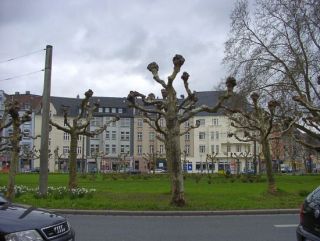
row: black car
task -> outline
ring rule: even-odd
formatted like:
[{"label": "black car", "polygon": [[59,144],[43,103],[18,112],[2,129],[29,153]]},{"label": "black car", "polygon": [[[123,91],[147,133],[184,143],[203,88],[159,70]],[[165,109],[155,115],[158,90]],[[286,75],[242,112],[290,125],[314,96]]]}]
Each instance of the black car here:
[{"label": "black car", "polygon": [[63,217],[45,210],[11,203],[0,195],[0,241],[31,241],[29,240],[38,241],[48,240],[55,241],[75,241],[75,234],[67,220]]},{"label": "black car", "polygon": [[297,234],[297,240],[300,241],[320,241],[320,187],[318,187],[318,188],[308,195],[301,207],[300,216],[300,223],[298,227],[296,232]]}]

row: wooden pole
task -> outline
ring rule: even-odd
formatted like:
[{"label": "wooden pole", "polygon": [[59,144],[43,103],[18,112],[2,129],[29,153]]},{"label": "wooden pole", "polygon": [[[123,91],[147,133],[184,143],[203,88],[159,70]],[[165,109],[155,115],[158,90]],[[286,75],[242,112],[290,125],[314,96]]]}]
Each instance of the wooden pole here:
[{"label": "wooden pole", "polygon": [[48,187],[48,156],[49,134],[49,126],[50,98],[51,80],[52,58],[52,46],[48,45],[47,44],[46,49],[45,69],[44,78],[44,84],[42,100],[42,117],[41,136],[40,159],[40,166],[39,187],[39,191],[41,196],[46,196]]}]

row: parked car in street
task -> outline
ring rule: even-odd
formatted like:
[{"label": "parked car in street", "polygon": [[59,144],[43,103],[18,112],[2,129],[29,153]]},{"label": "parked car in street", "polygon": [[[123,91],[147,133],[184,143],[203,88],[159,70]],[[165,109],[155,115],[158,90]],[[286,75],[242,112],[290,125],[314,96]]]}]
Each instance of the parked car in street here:
[{"label": "parked car in street", "polygon": [[48,241],[46,240],[55,241],[75,241],[75,233],[66,219],[61,216],[43,209],[39,209],[32,207],[27,207],[22,205],[14,204],[8,201],[2,196],[0,194],[0,241]]},{"label": "parked car in street", "polygon": [[302,204],[300,212],[300,223],[296,230],[297,238],[298,241],[320,241],[320,185],[319,187],[309,194]]}]

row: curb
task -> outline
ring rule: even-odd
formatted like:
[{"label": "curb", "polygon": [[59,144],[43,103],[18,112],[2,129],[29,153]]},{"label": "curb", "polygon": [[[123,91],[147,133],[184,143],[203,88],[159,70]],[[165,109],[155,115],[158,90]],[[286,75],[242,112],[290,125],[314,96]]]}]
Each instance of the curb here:
[{"label": "curb", "polygon": [[83,215],[93,215],[116,216],[216,216],[239,215],[261,215],[290,214],[299,214],[299,209],[268,209],[246,210],[232,210],[210,211],[132,211],[110,210],[85,210],[63,209],[49,209],[56,213],[62,214]]}]

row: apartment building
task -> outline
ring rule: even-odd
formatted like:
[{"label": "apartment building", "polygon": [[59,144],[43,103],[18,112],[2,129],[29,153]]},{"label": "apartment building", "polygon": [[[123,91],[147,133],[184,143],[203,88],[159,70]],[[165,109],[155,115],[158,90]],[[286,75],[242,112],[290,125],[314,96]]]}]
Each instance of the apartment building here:
[{"label": "apartment building", "polygon": [[[91,100],[92,103],[99,103],[99,107],[92,118],[88,127],[89,132],[99,129],[110,121],[116,116],[120,117],[119,121],[110,123],[107,128],[101,134],[90,137],[80,135],[78,139],[77,152],[77,167],[78,171],[84,170],[90,172],[106,172],[119,169],[121,164],[125,162],[128,167],[131,159],[133,142],[132,133],[133,124],[132,111],[128,108],[124,98],[102,97],[93,97]],[[49,171],[68,172],[68,163],[70,139],[70,135],[68,133],[61,131],[52,126],[49,136]],[[72,123],[72,121],[80,112],[80,108],[82,99],[79,98],[51,97],[50,102],[50,116],[52,121],[62,126],[64,125],[64,110],[67,109],[69,122]],[[36,134],[41,133],[41,112],[36,117]],[[37,148],[40,148],[40,140],[36,142]],[[40,165],[37,161],[38,167]]]},{"label": "apartment building", "polygon": [[[229,171],[234,174],[249,170],[253,170],[253,142],[240,142],[234,137],[230,137],[228,133],[237,133],[237,136],[243,136],[243,133],[231,126],[231,123],[229,119],[223,112],[221,109],[216,113],[200,112],[193,120],[194,126],[197,122],[200,124],[199,128],[194,130],[194,156],[190,160],[188,171],[199,173],[207,172],[210,173],[216,173],[220,171],[224,172]],[[209,106],[213,106],[217,103],[219,96],[224,93],[220,91],[206,91],[204,92],[197,92],[198,100],[199,98],[198,105],[204,104]]]},{"label": "apartment building", "polygon": [[117,122],[112,122],[108,125],[107,129],[100,134],[89,139],[88,167],[88,171],[93,171],[98,170],[102,172],[117,171],[122,171],[130,168],[134,168],[133,153],[133,110],[127,106],[126,98],[116,97],[95,97],[94,100],[99,100],[99,108],[90,124],[90,130],[95,130],[108,123],[113,120],[116,115],[120,118]]},{"label": "apartment building", "polygon": [[[38,158],[39,153],[34,152],[35,140],[34,141],[35,133],[35,114],[38,110],[40,106],[41,102],[41,96],[31,94],[29,90],[24,93],[14,92],[16,93],[12,95],[8,95],[3,92],[5,91],[0,91],[0,114],[2,117],[4,109],[4,102],[6,99],[18,101],[20,104],[20,108],[19,115],[21,116],[27,111],[31,111],[31,121],[25,122],[20,126],[22,137],[20,143],[21,150],[20,153],[20,159],[18,165],[18,170],[24,172],[34,168],[35,164],[35,159]],[[0,154],[0,159],[3,167],[10,166],[11,154],[9,151],[5,151]],[[4,130],[1,135],[7,137],[13,134],[12,125]]]},{"label": "apartment building", "polygon": [[[180,142],[181,148],[181,162],[185,172],[194,173],[229,171],[232,173],[238,173],[247,170],[253,170],[252,158],[253,156],[253,143],[244,142],[240,142],[233,137],[228,137],[228,133],[237,132],[231,125],[230,121],[227,116],[221,112],[214,113],[201,112],[181,125],[181,133],[183,133],[192,125],[200,124],[199,128],[193,129],[181,136]],[[148,173],[153,167],[163,169],[167,168],[164,143],[157,139],[158,134],[146,123],[143,122],[143,117],[139,111],[134,110],[134,152],[135,168]],[[197,92],[198,101],[198,105],[214,106],[217,102],[220,95],[224,94],[224,92],[218,91],[207,91],[203,92]],[[165,120],[160,118],[160,126],[165,124]]]},{"label": "apartment building", "polygon": [[[149,172],[153,169],[167,169],[168,164],[165,155],[165,144],[157,138],[159,134],[143,121],[143,117],[140,112],[128,107],[125,98],[117,97],[92,97],[91,102],[99,102],[99,107],[90,123],[88,131],[96,130],[112,120],[116,116],[120,117],[119,121],[110,123],[102,133],[93,137],[79,136],[77,151],[77,164],[78,170],[86,170],[90,172],[99,171],[103,172],[127,170],[128,169]],[[235,173],[253,169],[253,143],[245,142],[240,142],[233,137],[229,137],[228,133],[237,131],[232,126],[226,115],[221,111],[217,113],[209,113],[203,112],[198,114],[181,125],[181,131],[182,135],[180,140],[181,150],[181,162],[185,172],[195,173],[228,171]],[[49,171],[68,172],[68,163],[70,139],[70,135],[53,127],[49,134]],[[32,136],[40,135],[42,118],[40,108],[41,96],[31,95],[29,91],[22,95],[17,93],[13,95],[22,103],[22,112],[26,109],[33,109],[32,119],[31,123],[25,123],[22,127],[23,132]],[[64,126],[63,111],[67,109],[70,123],[79,113],[82,99],[78,98],[50,97],[50,116],[53,121]],[[209,106],[214,106],[222,92],[216,91],[197,92],[198,105],[205,104]],[[20,160],[20,170],[26,170],[40,166],[39,159],[34,157]],[[22,139],[21,145],[40,150],[40,138],[35,139],[27,138]],[[5,165],[10,155],[1,152],[0,161]],[[0,111],[4,109],[3,103],[6,96],[4,92],[0,92]],[[201,124],[198,128],[185,132],[191,126],[197,123]],[[165,119],[160,119],[160,125],[165,127]],[[9,135],[10,128],[2,135]]]}]

